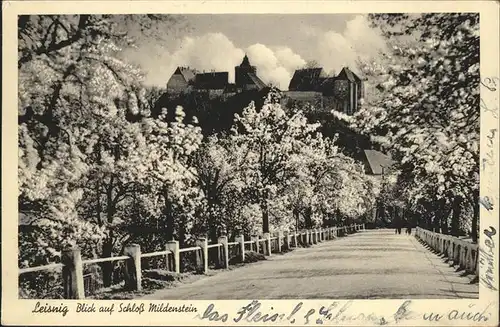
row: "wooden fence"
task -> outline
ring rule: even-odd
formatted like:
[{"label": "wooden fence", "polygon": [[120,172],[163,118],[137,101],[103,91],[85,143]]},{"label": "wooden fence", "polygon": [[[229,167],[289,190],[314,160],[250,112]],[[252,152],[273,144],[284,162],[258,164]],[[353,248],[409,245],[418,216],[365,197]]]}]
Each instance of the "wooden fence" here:
[{"label": "wooden fence", "polygon": [[434,250],[447,257],[447,262],[449,262],[451,267],[458,265],[460,269],[465,269],[466,272],[470,272],[478,276],[478,267],[479,269],[478,258],[479,254],[478,249],[478,244],[471,243],[453,236],[441,234],[417,227],[415,236],[431,247]]},{"label": "wooden fence", "polygon": [[180,273],[180,253],[195,251],[196,255],[196,264],[204,273],[208,273],[208,250],[212,248],[218,248],[218,267],[229,269],[229,247],[237,247],[237,252],[242,263],[245,259],[246,245],[250,246],[250,250],[269,256],[273,253],[273,244],[275,253],[279,253],[301,245],[315,244],[327,240],[332,240],[340,236],[365,229],[365,224],[355,224],[350,226],[310,229],[297,232],[281,231],[272,237],[270,233],[266,233],[262,236],[252,236],[250,240],[246,240],[243,235],[237,236],[234,242],[228,242],[227,236],[219,237],[217,244],[208,244],[206,237],[196,240],[196,246],[187,248],[179,248],[179,243],[175,239],[166,243],[165,250],[149,253],[141,253],[140,245],[132,244],[125,247],[123,256],[82,260],[80,249],[76,248],[69,248],[62,251],[61,263],[42,266],[19,269],[19,275],[32,272],[58,269],[62,268],[62,274],[64,293],[64,299],[85,299],[85,281],[83,266],[87,265],[105,262],[120,261],[125,261],[125,289],[134,291],[142,289],[142,273],[141,262],[142,258],[163,256],[166,261],[166,267],[168,271]]}]

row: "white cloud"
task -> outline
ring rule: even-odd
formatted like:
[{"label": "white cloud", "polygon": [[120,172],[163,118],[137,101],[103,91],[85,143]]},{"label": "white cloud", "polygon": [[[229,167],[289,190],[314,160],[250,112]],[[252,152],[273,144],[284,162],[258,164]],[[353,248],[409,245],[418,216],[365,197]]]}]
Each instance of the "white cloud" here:
[{"label": "white cloud", "polygon": [[254,44],[247,48],[247,53],[251,64],[257,66],[257,74],[264,82],[273,84],[282,89],[287,89],[292,76],[295,70],[305,64],[304,60],[290,49],[281,47],[274,50],[262,44]]},{"label": "white cloud", "polygon": [[377,56],[380,51],[384,51],[385,47],[385,41],[377,30],[370,27],[365,16],[359,15],[347,22],[345,30],[341,33],[334,31],[321,32],[316,38],[316,44],[318,56],[317,62],[323,66],[326,71],[334,70],[338,73],[344,66],[348,66],[352,70],[356,70],[356,61],[358,58],[363,60]]},{"label": "white cloud", "polygon": [[275,54],[282,66],[288,71],[292,72],[293,75],[294,70],[305,65],[306,61],[299,55],[293,52],[290,48],[286,47],[280,47],[276,49]]},{"label": "white cloud", "polygon": [[170,52],[162,46],[157,44],[143,45],[138,49],[128,50],[125,55],[127,59],[141,66],[146,75],[146,83],[150,85],[165,86],[172,74],[178,66],[189,66],[200,71],[206,70],[225,71],[229,72],[229,80],[234,82],[234,67],[240,64],[245,52],[235,46],[223,33],[209,33],[198,37],[185,37],[179,41],[175,52]]},{"label": "white cloud", "polygon": [[[239,48],[222,33],[209,33],[196,37],[185,37],[179,41],[174,52],[170,52],[161,45],[156,44],[142,45],[139,49],[127,51],[127,58],[140,65],[146,73],[146,84],[164,86],[177,66],[188,66],[201,70],[229,71],[229,81],[234,83],[234,67],[240,64],[244,54],[248,54],[251,64],[256,66],[258,75],[264,82],[276,84],[283,90],[287,89],[290,80],[295,70],[305,65],[306,61],[298,54],[288,47],[278,47],[259,43],[251,45],[246,49]],[[334,70],[338,73],[344,65],[356,71],[356,58],[370,58],[384,50],[385,42],[376,30],[372,29],[363,15],[358,15],[346,23],[345,30],[341,32],[335,31],[324,31],[314,27],[300,24],[301,33],[308,36],[304,42],[310,43],[313,50],[313,59],[328,72]]]},{"label": "white cloud", "polygon": [[[234,83],[234,67],[240,64],[244,54],[248,54],[251,64],[257,67],[257,74],[265,83],[272,83],[286,90],[295,69],[304,65],[305,61],[290,49],[285,47],[271,48],[259,43],[249,46],[246,50],[236,47],[223,33],[209,33],[198,37],[186,37],[180,41],[175,52],[171,53],[161,46],[156,44],[143,46],[139,49],[127,51],[126,57],[141,66],[145,72],[147,84],[165,86],[169,78],[178,66],[189,66],[200,71],[206,70],[225,71],[229,72],[229,81]],[[147,53],[147,58],[143,55]]]},{"label": "white cloud", "polygon": [[210,33],[196,38],[192,38],[188,37],[183,40],[180,45],[180,49],[175,52],[171,59],[174,66],[190,66],[200,70],[206,70],[225,71],[229,72],[230,80],[234,80],[234,67],[240,63],[244,55],[243,51],[235,46],[226,36],[221,33]]}]

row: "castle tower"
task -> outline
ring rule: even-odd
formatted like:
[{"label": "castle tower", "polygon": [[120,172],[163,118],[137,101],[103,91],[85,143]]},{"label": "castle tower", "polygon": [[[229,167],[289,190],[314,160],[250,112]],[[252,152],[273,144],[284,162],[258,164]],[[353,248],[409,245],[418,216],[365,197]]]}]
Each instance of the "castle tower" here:
[{"label": "castle tower", "polygon": [[243,89],[248,85],[254,84],[249,75],[256,75],[256,67],[251,65],[248,58],[246,54],[245,55],[240,65],[235,67],[235,83],[237,88],[239,88]]}]

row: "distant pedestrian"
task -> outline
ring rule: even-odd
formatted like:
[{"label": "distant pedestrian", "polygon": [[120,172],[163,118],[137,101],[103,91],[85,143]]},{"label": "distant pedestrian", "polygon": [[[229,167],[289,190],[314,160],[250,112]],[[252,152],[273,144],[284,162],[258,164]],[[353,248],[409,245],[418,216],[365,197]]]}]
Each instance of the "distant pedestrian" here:
[{"label": "distant pedestrian", "polygon": [[410,226],[406,228],[406,233],[407,235],[411,235],[412,228]]}]

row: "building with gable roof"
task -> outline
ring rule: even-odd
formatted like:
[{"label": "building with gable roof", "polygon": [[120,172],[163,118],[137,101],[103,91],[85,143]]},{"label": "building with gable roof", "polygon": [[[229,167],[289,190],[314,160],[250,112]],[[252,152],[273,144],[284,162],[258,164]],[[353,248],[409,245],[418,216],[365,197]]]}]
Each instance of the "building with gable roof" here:
[{"label": "building with gable roof", "polygon": [[310,92],[314,91],[319,92],[321,91],[321,85],[328,77],[323,68],[317,67],[319,68],[311,68],[299,69],[295,71],[293,76],[289,84],[288,91],[301,91]]},{"label": "building with gable roof", "polygon": [[196,74],[194,81],[194,88],[197,90],[224,90],[228,84],[228,72],[204,72]]},{"label": "building with gable roof", "polygon": [[363,161],[365,165],[365,173],[376,176],[381,176],[388,172],[388,170],[394,163],[390,157],[383,153],[379,151],[371,149],[367,149],[363,150],[364,156]]},{"label": "building with gable roof", "polygon": [[[364,95],[364,87],[362,79],[345,66],[337,76],[328,76],[321,67],[296,70],[289,84],[289,91],[285,93],[285,101],[294,102],[307,102],[317,107],[321,103],[320,109],[331,108],[349,115],[351,115],[359,109],[360,100]],[[321,98],[320,102],[317,101]]]},{"label": "building with gable roof", "polygon": [[194,81],[197,71],[188,67],[177,67],[173,74],[167,83],[167,90],[172,93],[178,93],[187,90]]},{"label": "building with gable roof", "polygon": [[257,68],[251,65],[247,56],[245,55],[240,65],[235,67],[235,84],[237,89],[246,90],[261,90],[267,86],[257,75]]},{"label": "building with gable roof", "polygon": [[251,65],[247,55],[245,55],[240,65],[235,67],[235,83],[229,83],[229,72],[197,72],[187,67],[178,67],[167,83],[167,93],[176,93],[196,91],[206,91],[219,94],[224,94],[228,95],[253,90],[260,91],[268,86],[257,76],[257,68]]}]

